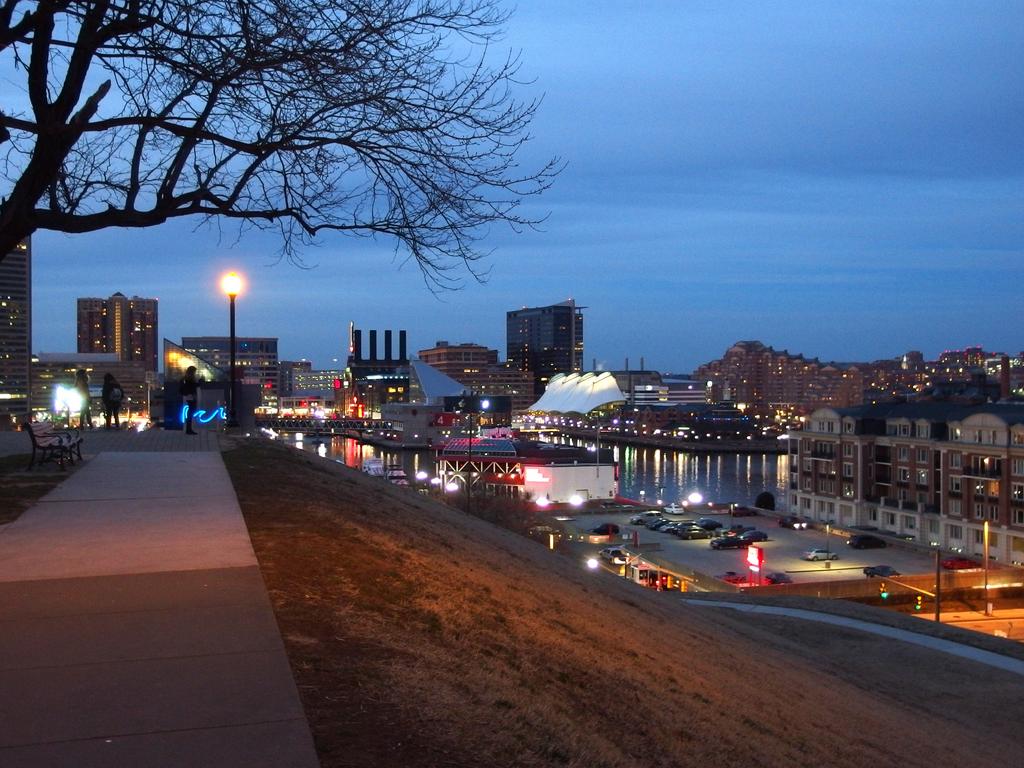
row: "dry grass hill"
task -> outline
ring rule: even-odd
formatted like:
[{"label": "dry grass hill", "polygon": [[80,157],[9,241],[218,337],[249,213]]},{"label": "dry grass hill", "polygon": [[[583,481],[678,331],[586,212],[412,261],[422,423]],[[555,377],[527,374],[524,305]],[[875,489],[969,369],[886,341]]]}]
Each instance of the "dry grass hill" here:
[{"label": "dry grass hill", "polygon": [[670,766],[861,767],[1009,766],[1019,764],[1024,747],[1020,718],[1024,679],[941,653],[822,625],[685,605],[678,596],[642,590],[610,575],[585,572],[574,559],[549,552],[535,542],[384,482],[271,442],[247,441],[225,454],[275,608],[323,765],[383,768],[537,766],[661,768]]}]

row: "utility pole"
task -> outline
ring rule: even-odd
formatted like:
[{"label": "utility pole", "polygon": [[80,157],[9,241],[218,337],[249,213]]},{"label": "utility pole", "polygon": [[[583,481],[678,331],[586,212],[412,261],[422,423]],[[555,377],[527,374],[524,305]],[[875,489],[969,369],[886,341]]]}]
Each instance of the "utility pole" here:
[{"label": "utility pole", "polygon": [[936,577],[935,588],[935,622],[939,624],[940,620],[941,583],[941,550],[937,547],[935,551],[935,573]]}]

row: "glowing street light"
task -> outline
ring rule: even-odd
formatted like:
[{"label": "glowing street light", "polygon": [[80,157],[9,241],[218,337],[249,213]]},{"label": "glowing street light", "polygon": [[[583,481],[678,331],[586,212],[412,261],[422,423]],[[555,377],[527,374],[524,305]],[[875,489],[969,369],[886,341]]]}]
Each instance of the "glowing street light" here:
[{"label": "glowing street light", "polygon": [[694,491],[688,495],[687,499],[690,503],[695,504],[699,504],[703,502],[703,496],[698,492]]},{"label": "glowing street light", "polygon": [[221,288],[229,298],[230,334],[230,380],[228,398],[228,427],[238,427],[236,407],[237,397],[236,346],[235,301],[243,286],[241,277],[236,272],[229,272],[221,278]]},{"label": "glowing street light", "polygon": [[599,567],[599,563],[597,559],[593,558],[589,558],[586,562],[587,568],[591,570],[595,570]]},{"label": "glowing street light", "polygon": [[572,494],[568,500],[570,505],[574,507],[580,507],[584,503],[584,499],[578,494]]},{"label": "glowing street light", "polygon": [[537,507],[541,508],[545,508],[550,505],[550,500],[545,496],[537,498],[536,503]]}]

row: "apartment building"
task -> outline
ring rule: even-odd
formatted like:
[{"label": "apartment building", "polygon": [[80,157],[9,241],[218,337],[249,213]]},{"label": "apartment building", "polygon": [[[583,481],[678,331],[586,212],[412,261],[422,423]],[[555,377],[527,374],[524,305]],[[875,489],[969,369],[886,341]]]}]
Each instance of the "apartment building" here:
[{"label": "apartment building", "polygon": [[127,297],[119,292],[108,298],[78,298],[77,303],[77,348],[79,353],[115,353],[121,361],[142,361],[146,370],[156,373],[158,354],[158,300],[154,298]]},{"label": "apartment building", "polygon": [[984,553],[984,524],[988,522],[990,557],[1005,562],[1024,563],[1024,403],[1015,402],[968,405],[945,401],[867,405],[843,409],[819,408],[807,419],[804,430],[791,434],[788,502],[791,513],[845,527],[872,527],[927,544],[978,556]]}]

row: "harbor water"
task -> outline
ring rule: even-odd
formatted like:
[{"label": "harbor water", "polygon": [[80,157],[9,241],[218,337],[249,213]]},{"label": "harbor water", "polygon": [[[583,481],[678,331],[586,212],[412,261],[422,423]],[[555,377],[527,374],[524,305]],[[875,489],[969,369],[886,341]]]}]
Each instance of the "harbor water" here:
[{"label": "harbor water", "polygon": [[[698,454],[645,447],[615,446],[614,455],[619,468],[619,494],[625,497],[655,503],[660,499],[664,503],[679,503],[693,493],[699,493],[705,501],[751,504],[760,493],[766,491],[774,495],[778,506],[784,502],[789,460],[788,454]],[[366,458],[379,457],[388,465],[401,465],[411,480],[423,471],[428,478],[435,475],[433,452],[391,450],[361,443],[351,438],[326,437],[304,440],[296,445],[359,470]],[[294,435],[283,435],[282,439],[294,442]]]}]

